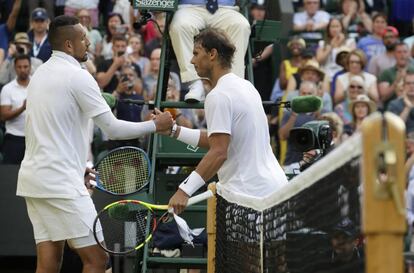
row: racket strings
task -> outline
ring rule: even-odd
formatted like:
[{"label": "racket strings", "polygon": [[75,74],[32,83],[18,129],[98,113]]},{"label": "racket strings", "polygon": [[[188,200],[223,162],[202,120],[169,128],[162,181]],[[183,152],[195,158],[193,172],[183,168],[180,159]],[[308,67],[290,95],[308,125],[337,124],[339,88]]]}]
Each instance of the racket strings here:
[{"label": "racket strings", "polygon": [[149,223],[149,232],[151,233],[154,228],[155,217],[153,211],[144,206],[134,203],[123,204],[117,204],[101,212],[99,216],[98,216],[102,226],[105,240],[105,244],[104,248],[108,250],[109,252],[121,254],[133,252],[137,246],[145,242],[147,235],[147,228]]},{"label": "racket strings", "polygon": [[140,189],[148,183],[149,177],[149,163],[146,155],[138,150],[130,148],[125,148],[113,152],[107,155],[99,164],[97,168],[101,184],[107,190],[119,194],[126,194],[134,192]]}]

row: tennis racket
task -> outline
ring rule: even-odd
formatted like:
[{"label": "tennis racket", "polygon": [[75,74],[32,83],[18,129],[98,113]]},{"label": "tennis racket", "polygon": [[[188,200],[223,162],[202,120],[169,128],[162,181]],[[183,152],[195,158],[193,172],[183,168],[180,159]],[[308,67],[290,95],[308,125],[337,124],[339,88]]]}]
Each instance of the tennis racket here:
[{"label": "tennis racket", "polygon": [[139,191],[149,183],[150,174],[151,170],[149,158],[146,152],[139,148],[130,146],[126,146],[112,150],[100,160],[97,163],[93,168],[99,173],[95,176],[96,181],[91,181],[91,183],[95,188],[113,195],[125,195],[134,193]]},{"label": "tennis racket", "polygon": [[[93,226],[93,232],[95,239],[100,246],[107,252],[114,255],[125,255],[133,252],[141,248],[152,239],[152,235],[160,222],[167,222],[173,218],[172,212],[168,210],[168,205],[156,205],[136,200],[121,200],[108,205],[99,212],[95,219]],[[200,202],[213,196],[212,190],[208,190],[189,199],[187,206]],[[100,242],[96,234],[103,228],[105,242]],[[156,211],[167,210],[157,219]]]}]

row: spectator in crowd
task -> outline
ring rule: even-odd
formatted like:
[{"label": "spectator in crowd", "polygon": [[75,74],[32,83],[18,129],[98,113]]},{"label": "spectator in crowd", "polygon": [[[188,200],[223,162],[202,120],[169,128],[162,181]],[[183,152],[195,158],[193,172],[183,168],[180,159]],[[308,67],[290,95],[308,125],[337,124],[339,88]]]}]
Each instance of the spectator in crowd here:
[{"label": "spectator in crowd", "polygon": [[341,70],[340,70],[334,74],[331,80],[330,91],[331,97],[334,98],[335,94],[337,77],[347,72],[348,71],[348,67],[347,62],[348,56],[351,50],[347,47],[342,47],[337,50],[337,54],[335,60],[336,64],[338,64],[341,68]]},{"label": "spectator in crowd", "polygon": [[[290,54],[290,58],[283,61],[280,65],[280,71],[279,76],[280,86],[282,90],[286,90],[290,78],[293,74],[297,73],[299,68],[302,64],[302,54],[306,47],[306,43],[304,39],[297,36],[295,36],[288,42],[287,47]],[[266,53],[264,51],[262,55]],[[273,45],[271,48],[273,49]]]},{"label": "spectator in crowd", "polygon": [[366,32],[372,32],[372,21],[370,17],[365,10],[365,6],[363,1],[357,0],[341,0],[340,3],[342,11],[341,19],[344,29],[353,37],[361,36]]},{"label": "spectator in crowd", "polygon": [[[153,100],[154,98],[157,87],[158,76],[160,67],[161,48],[157,48],[152,51],[150,58],[150,69],[149,74],[143,78],[144,86],[144,96],[145,100]],[[170,76],[174,78],[174,81],[176,85],[177,90],[181,90],[181,86],[180,82],[179,77],[176,73],[172,72],[170,72]]]},{"label": "spectator in crowd", "polygon": [[407,132],[410,132],[414,131],[414,109],[413,111],[414,105],[414,72],[408,70],[403,78],[403,91],[401,96],[393,100],[388,104],[387,111],[393,112],[394,114],[399,115],[401,119],[405,122]]},{"label": "spectator in crowd", "polygon": [[387,51],[379,55],[373,56],[368,66],[368,72],[378,77],[382,74],[383,71],[394,66],[396,61],[395,59],[394,52],[395,46],[398,41],[399,34],[397,29],[391,26],[387,26],[387,27],[383,35],[383,43]]},{"label": "spectator in crowd", "polygon": [[252,24],[256,24],[259,21],[265,20],[266,14],[266,6],[262,4],[260,4],[256,2],[252,2],[250,8],[250,17]]},{"label": "spectator in crowd", "polygon": [[[54,18],[55,16],[55,0],[31,0],[26,2],[28,2],[29,13],[41,6],[44,7],[47,12],[49,18]],[[68,2],[70,1],[66,1],[66,3]]]},{"label": "spectator in crowd", "polygon": [[1,120],[5,121],[6,133],[4,138],[3,149],[4,158],[3,162],[7,164],[19,164],[23,160],[25,149],[25,134],[24,130],[27,89],[30,79],[31,60],[29,55],[19,55],[14,58],[14,66],[17,77],[3,87],[0,97],[0,112]]},{"label": "spectator in crowd", "polygon": [[[332,105],[332,100],[328,92],[325,92],[322,87],[321,79],[324,79],[324,71],[320,69],[318,64],[315,60],[310,60],[298,70],[301,76],[301,81],[310,81],[316,84],[317,90],[316,95],[321,97],[323,102],[323,111],[328,112],[332,111],[333,106]],[[287,92],[286,99],[290,101],[295,97],[299,95],[299,91],[297,90]]]},{"label": "spectator in crowd", "polygon": [[356,99],[358,95],[365,94],[366,94],[366,92],[364,80],[361,76],[357,75],[351,77],[350,82],[348,89],[346,93],[347,95],[345,99],[340,103],[335,106],[335,111],[341,118],[344,124],[350,124],[352,121],[352,115],[350,111],[349,112],[349,107],[350,103]]},{"label": "spectator in crowd", "polygon": [[[302,80],[302,73],[299,73],[299,68],[305,65],[309,61],[314,59],[314,54],[311,50],[303,49],[301,56],[301,60],[302,62],[296,73],[294,73],[289,77],[288,82],[286,89],[283,93],[281,100],[285,101],[289,95],[290,91],[295,91],[300,84]],[[287,140],[278,139],[279,141],[279,162],[283,165],[287,149]],[[275,118],[270,119],[271,125],[281,124],[284,114],[284,110],[281,106],[278,111],[277,118],[277,122]],[[314,73],[303,73],[304,80],[316,81],[320,81],[320,76],[318,79],[318,72]],[[317,68],[319,66],[315,60]],[[304,72],[301,69],[300,72]]]},{"label": "spectator in crowd", "polygon": [[105,92],[111,93],[117,88],[118,82],[118,76],[122,67],[125,66],[133,66],[136,71],[138,76],[141,77],[141,72],[139,66],[131,62],[128,58],[126,53],[127,45],[127,41],[124,35],[114,35],[112,41],[113,57],[109,59],[101,61],[97,67],[97,81],[100,88]]},{"label": "spectator in crowd", "polygon": [[[287,148],[286,157],[284,161],[284,166],[288,166],[295,163],[299,162],[302,158],[302,153],[294,150],[291,141],[289,140],[290,130],[295,127],[299,127],[308,122],[317,119],[320,113],[319,112],[309,113],[296,113],[292,111],[285,111],[280,127],[279,132],[279,136],[281,140],[287,140]],[[302,81],[300,87],[299,92],[299,96],[313,95],[317,95],[317,87],[315,83],[311,81]]]},{"label": "spectator in crowd", "polygon": [[405,43],[400,42],[395,45],[394,55],[396,62],[395,66],[392,67],[383,71],[379,78],[379,87],[380,97],[383,104],[383,108],[386,109],[389,102],[394,99],[401,95],[403,88],[403,83],[405,75],[409,71],[414,73],[414,64],[410,62],[410,55],[408,47]]},{"label": "spectator in crowd", "polygon": [[126,25],[128,25],[129,29],[132,29],[134,20],[134,12],[133,8],[131,4],[131,1],[127,0],[115,0],[112,12],[120,13]]},{"label": "spectator in crowd", "polygon": [[240,13],[235,5],[235,1],[228,1],[224,0],[212,1],[215,4],[204,6],[205,1],[193,0],[183,1],[185,0],[179,0],[179,4],[186,4],[178,7],[171,22],[169,31],[173,48],[176,55],[180,71],[181,79],[183,83],[189,83],[189,91],[185,96],[185,101],[190,102],[196,102],[204,99],[205,93],[202,82],[199,78],[191,61],[193,45],[193,37],[197,35],[199,31],[207,27],[211,27],[219,29],[225,32],[229,35],[230,41],[237,46],[233,61],[232,72],[243,78],[245,70],[244,59],[248,45],[250,33],[250,25],[247,19]]},{"label": "spectator in crowd", "polygon": [[[327,27],[330,18],[330,14],[320,9],[320,0],[304,0],[304,11],[295,13],[293,19],[293,30],[296,31],[307,32],[311,32],[323,30]],[[305,33],[301,35],[305,38],[323,38],[319,33],[315,34]]]},{"label": "spectator in crowd", "polygon": [[345,73],[337,77],[336,82],[336,88],[335,92],[334,97],[335,104],[339,103],[343,101],[347,95],[346,92],[348,89],[350,83],[349,81],[351,77],[357,75],[361,76],[364,80],[367,93],[370,98],[376,102],[379,100],[377,85],[377,79],[375,76],[364,71],[363,70],[367,63],[366,57],[363,51],[357,49],[350,52],[348,56],[347,62],[348,72]]},{"label": "spectator in crowd", "polygon": [[144,56],[144,43],[141,35],[139,34],[134,34],[129,36],[128,41],[128,45],[127,52],[129,52],[128,56],[132,63],[133,63],[139,66],[142,74],[142,77],[144,77],[149,73],[150,67],[150,62],[148,58]]},{"label": "spectator in crowd", "polygon": [[386,15],[381,13],[377,13],[377,14],[373,16],[373,21],[372,34],[362,38],[358,41],[357,48],[361,49],[365,53],[367,60],[368,64],[371,58],[372,57],[381,54],[386,51],[385,49],[382,38],[384,32],[387,26],[387,19]]},{"label": "spectator in crowd", "polygon": [[[32,44],[29,39],[27,34],[23,32],[17,33],[16,34],[13,41],[10,45],[8,51],[8,56],[0,66],[0,84],[2,85],[6,84],[15,79],[16,75],[14,64],[14,58],[19,55],[24,54],[28,55],[32,47]],[[43,63],[40,59],[34,57],[30,57],[31,61],[30,60],[31,66],[31,74],[33,74],[38,67]]]},{"label": "spectator in crowd", "polygon": [[[303,56],[306,49],[306,43],[304,39],[299,36],[294,36],[290,38],[287,46],[289,53],[289,57],[281,62],[279,72],[279,82],[281,90],[286,90],[289,80],[291,76],[298,72],[299,67],[304,63]],[[261,53],[261,54],[253,58],[253,63],[254,65],[259,62],[262,62],[267,59],[270,58],[273,52],[274,45],[272,44],[265,47]],[[313,54],[309,57],[313,59]]]},{"label": "spectator in crowd", "polygon": [[46,11],[44,8],[37,8],[32,11],[31,17],[31,29],[28,33],[29,39],[33,45],[31,52],[30,51],[31,56],[38,58],[45,62],[50,58],[51,54],[51,46],[48,39],[48,28],[50,20]]},{"label": "spectator in crowd", "polygon": [[332,232],[331,237],[331,242],[332,250],[329,256],[331,261],[327,264],[327,268],[317,271],[319,273],[326,273],[330,272],[341,273],[347,273],[351,272],[356,273],[364,273],[364,255],[363,250],[359,243],[359,234],[355,225],[352,221],[348,219],[344,219],[336,226]]},{"label": "spectator in crowd", "polygon": [[[273,48],[274,42],[266,41],[259,41],[257,40],[253,42],[252,51],[253,56],[252,61],[253,77],[255,86],[257,90],[258,90],[263,101],[267,101],[271,98],[272,89],[274,81],[273,66],[273,58],[269,58],[261,59],[260,57],[266,47],[271,46],[273,53]],[[259,24],[255,27],[259,28],[260,22],[266,20],[266,8],[264,3],[254,3],[252,2],[250,6],[249,20],[252,25]],[[268,112],[268,109],[265,109],[266,113]],[[267,57],[271,57],[270,55]]]},{"label": "spectator in crowd", "polygon": [[[15,29],[17,18],[21,8],[22,0],[15,0],[13,4],[12,9],[5,23],[0,24],[0,48],[3,52],[3,56],[5,55],[8,50],[10,38]],[[1,13],[0,16],[1,18]]]},{"label": "spectator in crowd", "polygon": [[353,134],[354,132],[359,130],[364,119],[372,113],[376,111],[377,108],[375,102],[370,99],[367,95],[363,94],[359,95],[358,95],[356,99],[350,102],[349,106],[349,110],[352,116],[352,122],[344,126],[344,133],[349,136]]},{"label": "spectator in crowd", "polygon": [[332,146],[337,147],[342,141],[343,129],[344,125],[342,120],[339,116],[339,115],[334,112],[329,112],[321,114],[320,119],[321,120],[327,120],[332,131],[332,139],[333,143]]},{"label": "spectator in crowd", "polygon": [[99,0],[66,0],[65,4],[64,13],[66,15],[74,16],[82,9],[86,9],[89,13],[91,22],[91,26],[96,29],[99,25],[99,13],[98,8]]},{"label": "spectator in crowd", "polygon": [[[143,84],[141,78],[139,78],[133,66],[123,66],[118,77],[118,84],[113,94],[117,99],[118,103],[116,105],[115,112],[115,116],[120,120],[135,122],[141,122],[142,120],[141,113],[144,106],[124,101],[125,99],[138,100],[143,100]],[[142,137],[134,139],[126,140],[121,140],[109,141],[109,149],[113,149],[117,147],[124,146],[130,146],[143,147]]]},{"label": "spectator in crowd", "polygon": [[150,59],[150,69],[148,74],[144,77],[143,76],[144,92],[144,96],[145,100],[150,100],[154,99],[155,94],[154,93],[156,88],[158,77],[160,65],[161,48],[156,48],[151,52]]},{"label": "spectator in crowd", "polygon": [[326,36],[326,40],[320,40],[318,44],[318,48],[316,54],[316,58],[318,62],[322,65],[322,68],[330,79],[334,76],[336,72],[341,71],[342,67],[336,63],[336,56],[338,51],[341,47],[345,46],[351,49],[355,49],[356,46],[354,38],[346,38],[346,32],[344,29],[340,20],[336,18],[332,18],[329,22],[327,27]]},{"label": "spectator in crowd", "polygon": [[102,51],[101,54],[104,60],[108,60],[112,58],[113,56],[113,49],[112,40],[114,35],[125,35],[127,31],[127,27],[124,24],[124,23],[123,19],[121,15],[117,13],[110,13],[108,16],[108,20],[105,29],[105,34],[103,37],[102,47]]},{"label": "spectator in crowd", "polygon": [[302,64],[297,73],[294,74],[289,78],[288,83],[286,90],[288,92],[292,91],[297,90],[301,83],[301,81],[311,81],[317,84],[318,88],[325,92],[329,90],[329,80],[325,77],[325,73],[320,67],[318,62],[312,58],[310,59],[303,58]]},{"label": "spectator in crowd", "polygon": [[91,19],[91,17],[88,9],[79,9],[76,15],[78,18],[80,22],[86,29],[86,33],[87,37],[90,42],[90,45],[88,49],[90,56],[93,60],[98,56],[100,56],[102,49],[102,37],[99,31],[95,29],[92,28]]}]

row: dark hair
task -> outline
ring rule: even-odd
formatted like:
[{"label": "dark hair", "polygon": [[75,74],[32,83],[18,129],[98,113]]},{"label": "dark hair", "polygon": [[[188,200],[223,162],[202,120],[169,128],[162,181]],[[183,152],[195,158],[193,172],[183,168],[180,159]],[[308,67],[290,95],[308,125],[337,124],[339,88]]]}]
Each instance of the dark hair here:
[{"label": "dark hair", "polygon": [[374,22],[377,18],[381,17],[387,22],[388,22],[388,18],[386,14],[381,12],[379,12],[375,14],[372,18],[372,22]]},{"label": "dark hair", "polygon": [[61,15],[62,16],[58,16],[53,19],[49,26],[48,38],[50,43],[52,47],[52,49],[60,49],[61,46],[64,41],[62,33],[60,30],[60,28],[69,26],[73,26],[79,24],[79,22],[78,18],[73,16]]},{"label": "dark hair", "polygon": [[194,43],[200,43],[203,48],[209,53],[212,49],[216,49],[218,53],[220,63],[223,67],[228,68],[232,68],[232,62],[234,54],[236,49],[234,45],[230,41],[225,33],[219,30],[212,28],[207,28],[202,30],[199,34],[194,37]]},{"label": "dark hair", "polygon": [[341,31],[345,36],[345,37],[347,36],[347,32],[343,24],[341,19],[337,18],[334,17],[330,19],[326,28],[326,35],[327,41],[331,41],[332,38],[330,32],[330,28],[332,24],[333,21],[338,21],[342,29],[342,31]]},{"label": "dark hair", "polygon": [[106,40],[108,43],[112,41],[112,35],[109,29],[108,23],[111,18],[116,16],[117,17],[120,19],[122,25],[123,23],[124,25],[124,21],[121,14],[114,12],[110,12],[108,16],[105,27],[106,35]]},{"label": "dark hair", "polygon": [[17,54],[14,59],[14,65],[16,65],[17,61],[22,60],[28,60],[29,64],[31,64],[31,57],[29,55],[25,54]]},{"label": "dark hair", "polygon": [[354,49],[348,54],[346,63],[349,65],[349,62],[352,55],[354,55],[358,57],[360,59],[361,63],[361,70],[363,70],[367,64],[367,59],[365,54],[362,50],[358,49]]},{"label": "dark hair", "polygon": [[120,34],[117,34],[113,36],[112,39],[112,44],[113,44],[117,41],[125,41],[123,42],[128,43],[128,41],[126,37],[124,35]]},{"label": "dark hair", "polygon": [[405,76],[404,77],[404,81],[403,79],[404,83],[405,85],[406,83],[406,81],[407,77],[411,77],[414,76],[414,70],[412,70],[408,69]]},{"label": "dark hair", "polygon": [[400,46],[404,46],[409,50],[410,49],[408,45],[405,43],[401,41],[399,41],[394,44],[394,49],[395,49]]}]

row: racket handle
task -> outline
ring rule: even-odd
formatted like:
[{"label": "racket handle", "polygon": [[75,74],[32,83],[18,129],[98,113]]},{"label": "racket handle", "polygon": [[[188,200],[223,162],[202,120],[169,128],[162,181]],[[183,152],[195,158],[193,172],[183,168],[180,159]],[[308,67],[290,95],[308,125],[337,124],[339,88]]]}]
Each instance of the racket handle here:
[{"label": "racket handle", "polygon": [[189,206],[198,203],[202,201],[210,198],[214,196],[213,192],[210,190],[208,190],[203,193],[202,193],[190,198],[188,201],[187,206]]}]

